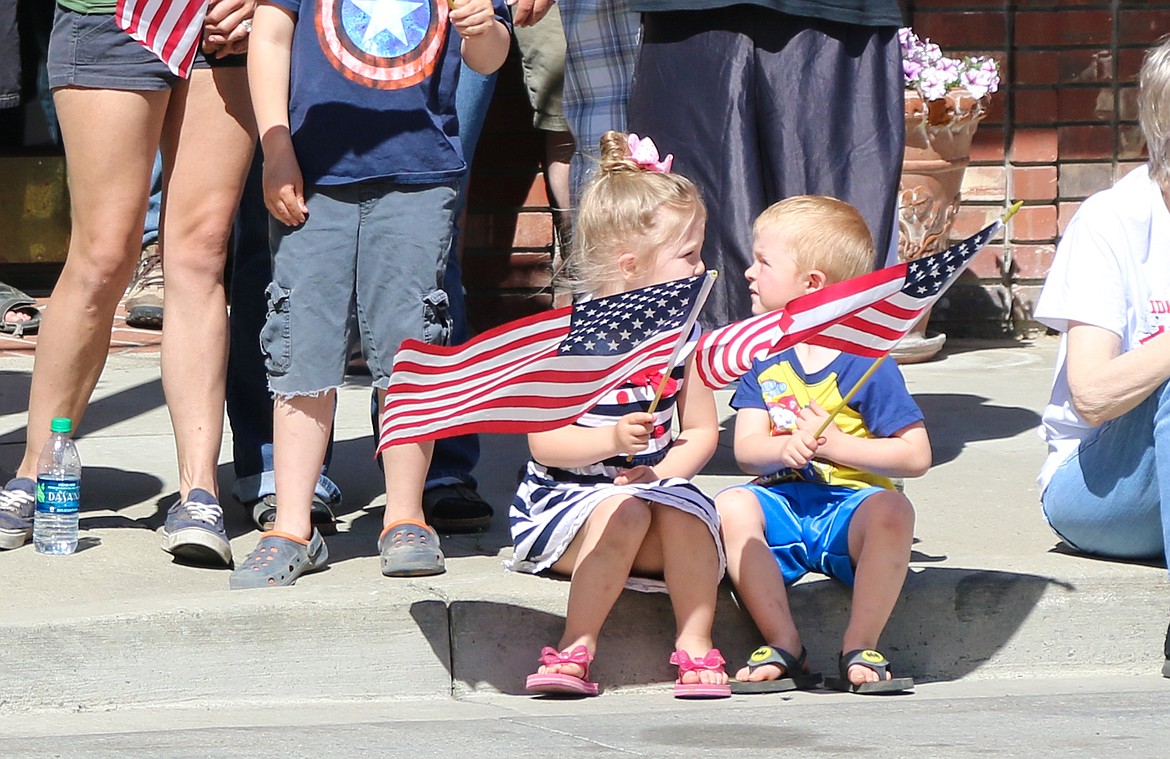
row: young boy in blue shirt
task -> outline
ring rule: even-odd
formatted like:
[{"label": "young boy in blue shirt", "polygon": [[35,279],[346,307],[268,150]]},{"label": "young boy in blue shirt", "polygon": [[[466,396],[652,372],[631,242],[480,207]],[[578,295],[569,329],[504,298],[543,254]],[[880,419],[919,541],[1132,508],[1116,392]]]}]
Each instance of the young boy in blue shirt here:
[{"label": "young boy in blue shirt", "polygon": [[[805,650],[792,617],[785,587],[810,571],[821,572],[854,587],[852,609],[839,656],[839,678],[825,680],[829,687],[863,693],[911,689],[912,678],[893,678],[888,661],[875,647],[900,593],[908,568],[915,516],[909,500],[895,489],[890,478],[919,476],[928,470],[933,455],[922,417],[894,361],[884,362],[818,438],[817,430],[874,361],[820,346],[803,344],[757,362],[741,380],[730,404],[736,409],[734,451],[741,468],[758,476],[752,483],[723,490],[716,499],[731,579],[766,642],[736,675],[738,692],[812,688],[820,678],[808,675]],[[828,197],[798,196],[776,203],[754,223],[754,262],[746,272],[754,314],[783,308],[794,298],[869,271],[874,260],[873,242],[864,220],[851,205]]]},{"label": "young boy in blue shirt", "polygon": [[[256,9],[249,46],[249,83],[265,160],[263,176],[265,203],[272,215],[273,283],[268,287],[268,318],[261,336],[274,403],[274,456],[277,509],[275,525],[231,576],[232,588],[290,585],[304,572],[322,568],[327,558],[325,543],[310,521],[312,498],[326,450],[338,388],[345,378],[348,315],[356,310],[363,351],[381,400],[389,382],[394,354],[404,338],[445,343],[449,329],[446,294],[441,288],[452,229],[457,185],[465,167],[458,135],[455,94],[461,57],[475,72],[492,73],[503,63],[509,47],[509,13],[501,0],[328,0],[265,0]],[[437,574],[446,569],[437,534],[425,523],[420,500],[433,443],[393,446],[384,455],[387,502],[379,547],[383,574],[390,576]]]}]

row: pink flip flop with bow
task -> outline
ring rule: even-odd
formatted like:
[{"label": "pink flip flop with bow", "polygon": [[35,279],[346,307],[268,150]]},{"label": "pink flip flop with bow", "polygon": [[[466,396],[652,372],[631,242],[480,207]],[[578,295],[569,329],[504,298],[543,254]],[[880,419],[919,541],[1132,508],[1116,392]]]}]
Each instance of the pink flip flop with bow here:
[{"label": "pink flip flop with bow", "polygon": [[527,676],[526,688],[530,693],[541,694],[588,696],[596,696],[599,692],[599,685],[588,680],[589,666],[593,657],[584,645],[578,645],[570,651],[560,652],[551,647],[544,647],[541,652],[540,663],[546,667],[561,664],[576,664],[584,670],[581,677],[559,673],[538,673]]},{"label": "pink flip flop with bow", "polygon": [[692,659],[688,653],[682,650],[676,650],[670,657],[670,663],[679,667],[679,675],[674,686],[674,697],[679,698],[724,698],[731,696],[731,688],[729,683],[719,685],[699,682],[693,683],[682,683],[682,677],[686,672],[709,671],[724,673],[725,661],[718,649],[711,649],[705,656]]}]

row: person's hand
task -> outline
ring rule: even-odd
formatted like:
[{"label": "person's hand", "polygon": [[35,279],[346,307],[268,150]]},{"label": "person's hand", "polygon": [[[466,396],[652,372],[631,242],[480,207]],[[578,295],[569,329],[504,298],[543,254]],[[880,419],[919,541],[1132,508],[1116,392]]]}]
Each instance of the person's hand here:
[{"label": "person's hand", "polygon": [[304,198],[303,179],[290,141],[287,146],[272,150],[266,147],[263,168],[263,191],[265,204],[271,214],[280,222],[291,227],[303,224],[309,213]]},{"label": "person's hand", "polygon": [[[812,435],[816,435],[820,429],[829,419],[829,413],[814,400],[810,399],[809,404],[799,412],[796,429],[805,431]],[[833,447],[833,441],[845,433],[833,422],[829,421],[823,432],[820,432],[818,449],[821,455],[832,458],[830,452]]]},{"label": "person's hand", "polygon": [[636,483],[649,483],[661,479],[651,466],[640,465],[626,469],[622,469],[614,479],[613,484],[618,486]]},{"label": "person's hand", "polygon": [[620,417],[612,429],[614,447],[618,453],[634,454],[647,448],[653,431],[654,415],[644,412],[633,412]]},{"label": "person's hand", "polygon": [[780,463],[784,468],[803,469],[815,456],[821,441],[814,437],[814,431],[803,430],[798,428],[791,433],[785,435],[786,443],[779,458]]},{"label": "person's hand", "polygon": [[255,8],[255,0],[209,0],[208,10],[204,20],[203,39],[203,47],[205,54],[213,54],[218,57],[246,52],[248,39],[251,29],[251,21]]},{"label": "person's hand", "polygon": [[554,4],[554,0],[507,0],[507,4],[512,7],[512,18],[514,26],[528,27],[537,23],[545,16]]},{"label": "person's hand", "polygon": [[450,21],[460,35],[464,39],[481,35],[487,32],[495,22],[495,13],[491,0],[448,0],[452,9],[449,15]]}]

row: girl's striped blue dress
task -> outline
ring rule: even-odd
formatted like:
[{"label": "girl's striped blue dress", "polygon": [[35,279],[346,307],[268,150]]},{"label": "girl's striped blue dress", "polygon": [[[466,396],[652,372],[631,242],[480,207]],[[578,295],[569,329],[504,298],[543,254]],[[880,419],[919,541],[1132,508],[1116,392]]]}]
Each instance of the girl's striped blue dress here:
[{"label": "girl's striped blue dress", "polygon": [[[673,420],[684,371],[680,365],[675,369],[655,413],[655,429],[649,446],[629,463],[623,454],[582,468],[563,469],[545,466],[530,460],[508,513],[515,553],[508,567],[517,571],[535,573],[548,569],[561,557],[596,506],[608,498],[624,494],[683,510],[704,522],[717,546],[721,575],[725,567],[725,559],[719,535],[719,520],[712,500],[687,479],[673,477],[652,482],[617,486],[612,483],[621,469],[639,465],[653,466],[663,459],[673,442]],[[589,427],[611,426],[625,414],[649,409],[662,376],[652,372],[650,376],[636,377],[606,395],[598,405],[575,423]],[[626,587],[647,591],[663,591],[666,587],[660,580],[649,578],[630,578]]]}]

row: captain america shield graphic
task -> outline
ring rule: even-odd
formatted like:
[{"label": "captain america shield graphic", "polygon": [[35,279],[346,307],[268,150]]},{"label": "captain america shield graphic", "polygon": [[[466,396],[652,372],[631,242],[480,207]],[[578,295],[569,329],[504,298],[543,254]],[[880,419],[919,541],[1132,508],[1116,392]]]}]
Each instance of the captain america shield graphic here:
[{"label": "captain america shield graphic", "polygon": [[401,89],[417,83],[431,74],[442,55],[447,35],[448,6],[445,0],[320,0],[316,23],[317,32],[327,58],[346,77],[365,86],[380,89]]}]

